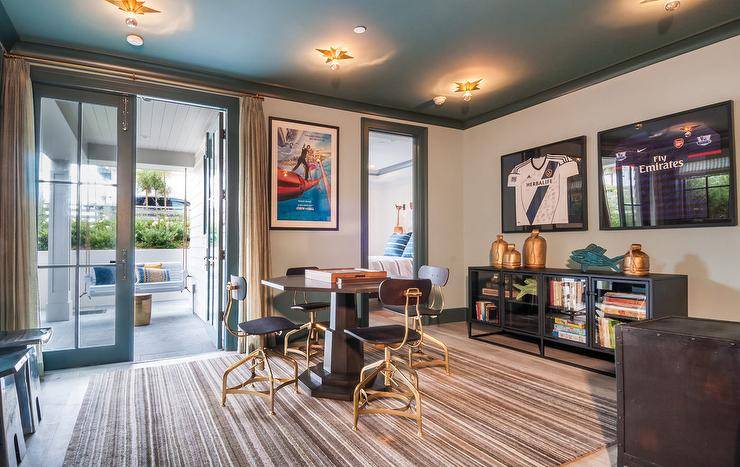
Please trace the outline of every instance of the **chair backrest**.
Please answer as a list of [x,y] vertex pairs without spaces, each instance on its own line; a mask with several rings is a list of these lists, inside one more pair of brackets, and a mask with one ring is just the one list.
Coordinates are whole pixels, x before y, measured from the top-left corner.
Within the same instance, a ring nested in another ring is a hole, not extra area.
[[442,267],[424,265],[419,268],[418,277],[421,279],[428,279],[436,286],[443,287],[447,284],[449,277],[449,269]]
[[229,319],[234,301],[241,301],[247,298],[247,282],[245,278],[240,276],[231,275],[228,283],[227,284],[227,289],[229,292],[229,298],[225,314],[224,312],[223,319],[224,325],[227,331],[232,335],[238,338],[247,336],[246,334],[241,332],[237,329],[232,328],[229,323]]
[[424,265],[419,268],[418,277],[421,279],[429,279],[432,283],[432,289],[428,303],[428,307],[441,313],[444,309],[444,295],[442,289],[447,283],[449,278],[449,268],[425,265]]
[[378,292],[380,301],[383,305],[398,306],[402,306],[406,304],[406,297],[404,293],[407,289],[414,288],[418,289],[423,294],[419,299],[419,303],[424,303],[428,300],[432,285],[430,279],[387,279],[380,284]]
[[305,275],[305,271],[309,269],[314,270],[319,269],[318,267],[314,266],[307,266],[305,267],[295,267],[289,268],[286,272],[286,276],[290,276]]

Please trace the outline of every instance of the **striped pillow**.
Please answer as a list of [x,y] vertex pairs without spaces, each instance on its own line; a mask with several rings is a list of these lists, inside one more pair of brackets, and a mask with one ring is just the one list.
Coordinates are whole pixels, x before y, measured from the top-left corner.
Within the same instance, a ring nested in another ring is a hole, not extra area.
[[385,245],[384,256],[401,257],[408,242],[412,234],[410,233],[401,234],[397,233],[393,233],[389,238]]
[[405,258],[414,258],[414,238],[413,234],[412,234],[403,252],[402,257]]
[[137,283],[170,282],[170,277],[169,270],[160,268],[156,268],[136,267],[136,275]]

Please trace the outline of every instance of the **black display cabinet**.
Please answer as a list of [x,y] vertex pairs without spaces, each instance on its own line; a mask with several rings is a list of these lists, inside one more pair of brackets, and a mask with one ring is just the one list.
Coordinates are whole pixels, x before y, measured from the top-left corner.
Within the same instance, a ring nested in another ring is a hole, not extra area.
[[[686,275],[659,274],[637,277],[602,271],[585,273],[568,269],[501,269],[490,267],[469,267],[469,288],[468,337],[549,358],[612,375],[615,371],[613,366],[595,368],[563,357],[564,352],[574,352],[592,359],[605,360],[613,363],[616,340],[615,328],[620,324],[667,316],[688,316],[688,279]],[[515,340],[528,344],[523,346],[514,345]]]

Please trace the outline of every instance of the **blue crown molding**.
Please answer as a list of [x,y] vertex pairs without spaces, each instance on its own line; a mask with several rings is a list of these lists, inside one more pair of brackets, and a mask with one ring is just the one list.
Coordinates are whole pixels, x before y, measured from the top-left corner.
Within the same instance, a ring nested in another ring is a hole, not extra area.
[[[595,72],[538,93],[513,103],[484,113],[464,121],[464,130],[473,127],[582,89],[639,69],[718,42],[735,36],[740,35],[740,19],[734,19],[724,24],[632,58]],[[732,56],[727,59],[732,60]]]
[[1,1],[0,3],[0,44],[5,51],[10,51],[17,41],[19,40],[19,36]]
[[398,109],[333,97],[240,79],[222,76],[203,70],[188,70],[176,65],[155,63],[103,53],[30,42],[18,41],[11,52],[39,58],[59,60],[79,65],[93,66],[103,64],[109,67],[125,72],[135,71],[138,76],[181,81],[187,83],[215,87],[238,93],[258,94],[259,96],[298,102],[360,113],[373,116],[379,116],[419,123],[459,129],[463,128],[464,121],[456,119],[429,115]]

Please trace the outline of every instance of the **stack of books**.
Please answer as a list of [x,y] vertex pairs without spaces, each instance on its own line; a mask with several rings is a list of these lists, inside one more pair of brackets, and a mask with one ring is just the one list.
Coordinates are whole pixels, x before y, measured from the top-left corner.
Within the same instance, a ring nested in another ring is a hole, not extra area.
[[552,306],[560,308],[566,311],[577,312],[586,309],[585,298],[586,283],[582,280],[567,278],[558,281],[554,280],[550,281],[549,294],[549,302]]
[[498,315],[497,311],[496,306],[493,302],[487,301],[476,301],[475,306],[476,319],[479,321],[498,321]]
[[552,335],[557,338],[573,341],[586,344],[587,339],[586,322],[581,323],[559,318],[553,318],[553,326]]
[[596,308],[601,311],[606,315],[640,319],[646,318],[646,295],[640,294],[617,292],[607,292],[602,296],[602,301],[596,304]]

